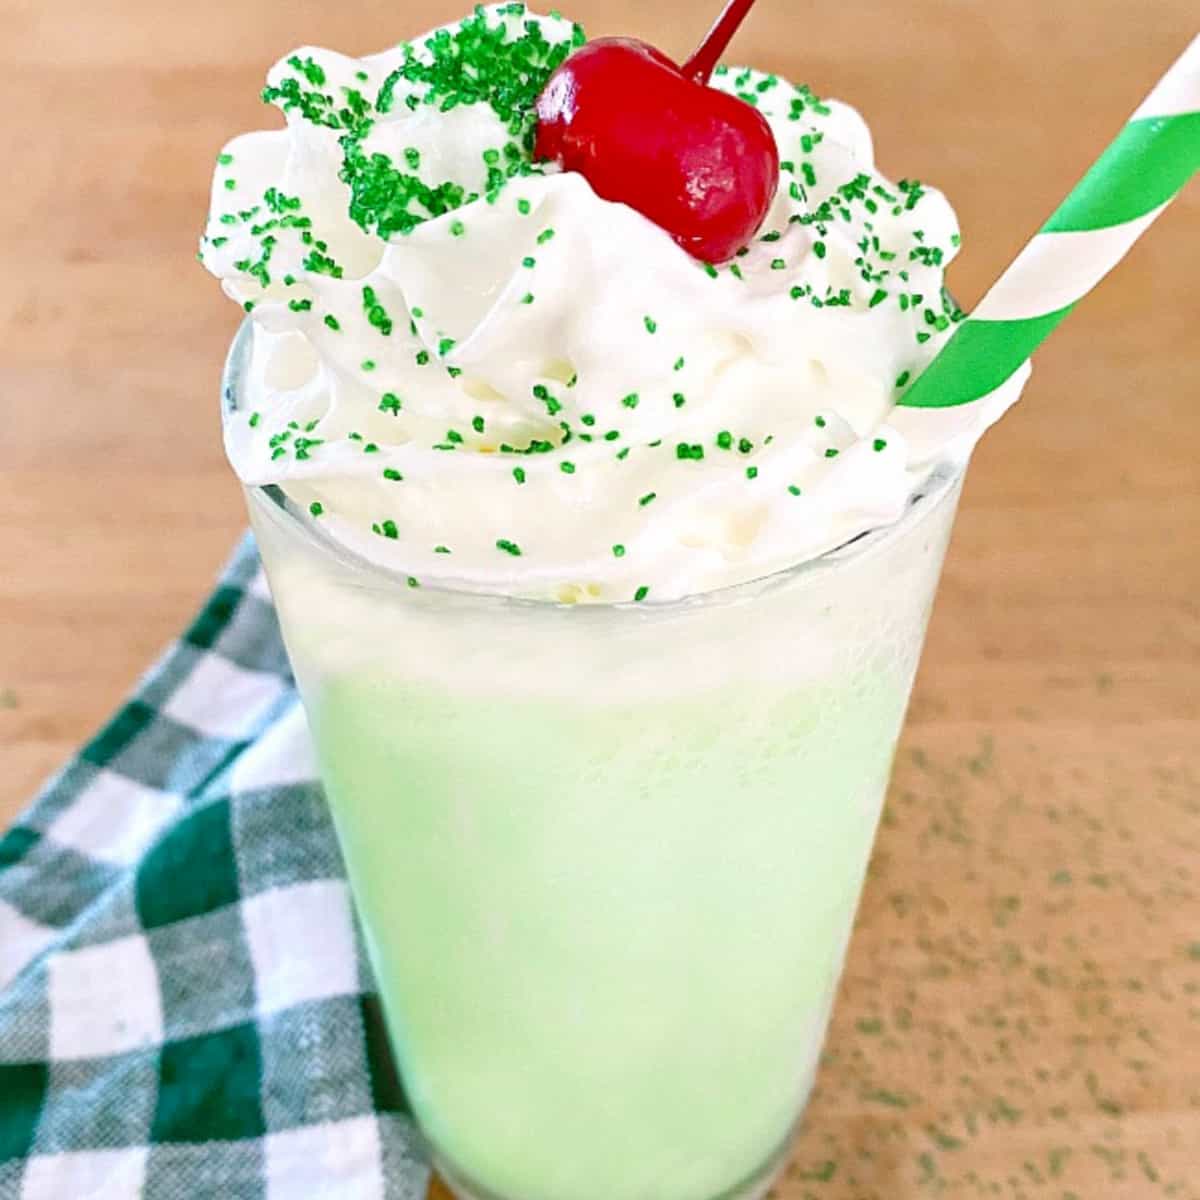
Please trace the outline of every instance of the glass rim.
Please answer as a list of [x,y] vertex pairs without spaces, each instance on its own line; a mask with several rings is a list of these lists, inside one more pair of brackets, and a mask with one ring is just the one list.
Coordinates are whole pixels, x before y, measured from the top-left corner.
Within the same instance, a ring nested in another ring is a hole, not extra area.
[[[618,610],[649,614],[734,603],[801,579],[814,579],[874,555],[939,509],[964,477],[970,457],[961,461],[945,460],[935,463],[907,498],[905,511],[893,522],[868,529],[819,554],[751,579],[662,601],[591,601],[573,604],[555,600],[523,597],[421,580],[420,592],[488,606],[586,613]],[[412,594],[411,573],[399,568],[388,567],[357,552],[323,530],[288,495],[281,484],[241,484],[249,497],[256,497],[318,553],[365,577],[373,587]],[[229,347],[222,374],[222,421],[242,409],[238,402],[240,384],[253,336],[254,322],[249,316],[243,320]]]

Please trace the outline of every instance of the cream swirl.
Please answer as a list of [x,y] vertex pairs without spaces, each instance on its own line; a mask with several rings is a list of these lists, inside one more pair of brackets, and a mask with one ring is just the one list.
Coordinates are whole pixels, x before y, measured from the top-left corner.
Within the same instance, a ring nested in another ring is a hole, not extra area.
[[942,286],[959,241],[954,213],[939,192],[877,173],[868,127],[852,108],[753,70],[720,69],[713,84],[754,102],[770,123],[783,161],[782,183],[763,229],[730,264],[700,265],[635,210],[597,198],[583,178],[529,161],[530,99],[580,34],[572,23],[505,3],[386,54],[360,60],[306,47],[272,69],[267,95],[286,111],[287,129],[237,137],[220,156],[202,259],[256,323],[244,408],[226,422],[228,456],[247,485],[278,484],[352,550],[423,581],[556,600],[666,600],[764,575],[817,554],[896,517],[934,463],[966,456],[981,433],[1018,395],[1023,377],[965,411],[897,408],[902,390],[939,348],[959,315]]

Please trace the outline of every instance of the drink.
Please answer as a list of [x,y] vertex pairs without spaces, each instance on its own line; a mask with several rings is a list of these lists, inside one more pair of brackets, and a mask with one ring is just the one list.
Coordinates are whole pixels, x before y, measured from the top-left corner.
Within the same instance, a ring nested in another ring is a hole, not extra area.
[[[221,167],[205,256],[256,322],[238,339],[228,373],[226,427],[296,672],[406,1089],[443,1172],[462,1196],[502,1200],[737,1200],[764,1192],[811,1086],[971,442],[1020,385],[971,415],[894,410],[896,390],[937,348],[958,314],[941,293],[942,267],[957,244],[952,212],[936,193],[873,175],[869,137],[857,114],[766,76],[727,74],[722,87],[753,93],[796,159],[754,246],[731,264],[702,270],[637,211],[598,198],[577,174],[545,174],[523,155],[532,128],[509,109],[514,73],[533,96],[580,37],[565,21],[531,22],[509,4],[465,21],[417,52],[358,62],[300,52],[271,74],[290,132],[232,144]],[[447,89],[446,72],[495,63],[505,86],[484,103]],[[244,162],[250,192],[262,191],[264,213],[236,208],[221,175]],[[355,89],[380,89],[369,120],[352,98],[337,118],[322,97]],[[333,180],[349,191],[350,226],[337,221]],[[311,210],[328,228],[294,224]]]
[[634,609],[573,611],[411,590],[345,563],[311,542],[294,516],[252,492],[251,511],[311,720],[317,751],[411,1102],[447,1172],[488,1194],[524,1199],[698,1200],[725,1195],[769,1173],[811,1086],[960,484],[942,479],[896,528],[771,584],[656,613]]

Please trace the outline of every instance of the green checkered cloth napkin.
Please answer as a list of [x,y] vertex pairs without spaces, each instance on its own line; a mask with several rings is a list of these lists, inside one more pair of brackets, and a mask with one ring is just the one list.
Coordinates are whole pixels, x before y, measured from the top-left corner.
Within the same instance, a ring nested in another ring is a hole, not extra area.
[[0,843],[0,1200],[418,1200],[429,1176],[388,1050],[326,805],[315,779],[308,737],[254,545],[247,537],[194,624],[154,668],[108,725],[65,767]]

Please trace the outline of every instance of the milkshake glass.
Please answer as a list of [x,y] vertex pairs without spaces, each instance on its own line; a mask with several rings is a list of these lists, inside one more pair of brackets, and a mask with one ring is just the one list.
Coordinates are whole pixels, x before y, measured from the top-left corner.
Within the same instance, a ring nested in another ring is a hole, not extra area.
[[[247,487],[247,502],[299,685],[403,1080],[438,1167],[459,1196],[476,1200],[712,1200],[765,1194],[810,1091],[962,482],[961,464],[933,470],[898,522],[772,577],[669,603],[569,605],[442,590],[356,557],[275,487]],[[244,329],[226,368],[226,419],[237,413],[250,337]]]

